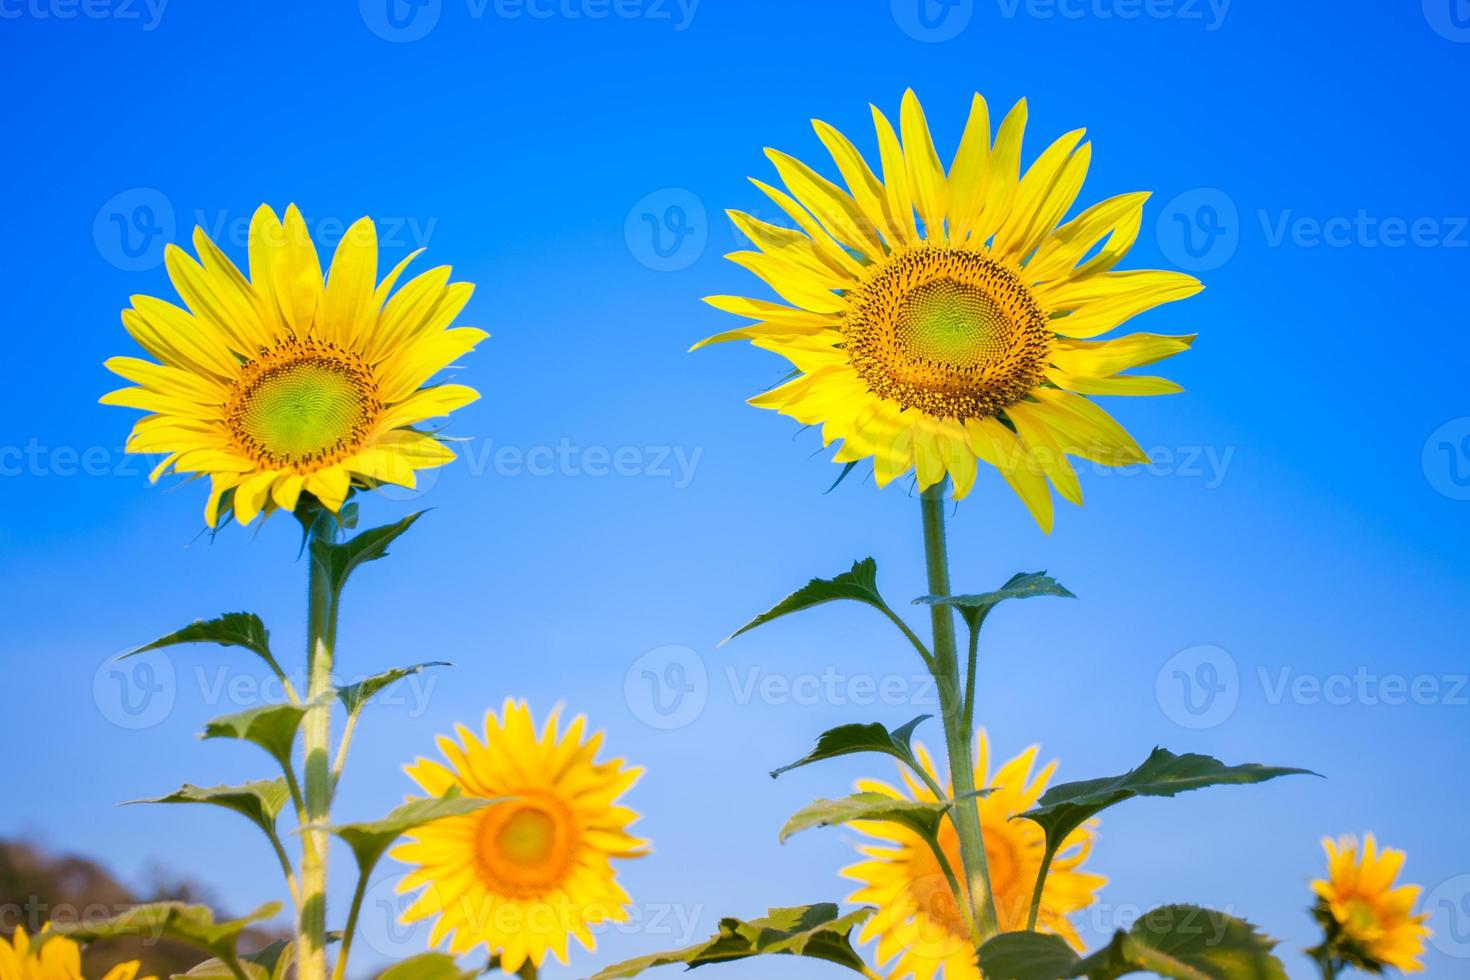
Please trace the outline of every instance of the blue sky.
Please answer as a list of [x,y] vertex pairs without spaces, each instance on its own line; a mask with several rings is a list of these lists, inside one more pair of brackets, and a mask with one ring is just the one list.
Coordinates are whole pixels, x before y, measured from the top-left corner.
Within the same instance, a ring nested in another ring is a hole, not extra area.
[[[630,798],[657,850],[622,874],[641,916],[556,977],[708,933],[721,915],[844,897],[854,834],[831,830],[776,844],[785,816],[884,764],[856,760],[767,779],[825,728],[848,721],[900,723],[930,708],[918,666],[864,609],[830,606],[715,649],[720,637],[799,583],[872,553],[896,603],[923,592],[916,499],[855,476],[836,490],[814,434],[742,403],[784,371],[771,355],[732,346],[686,355],[690,342],[730,325],[698,297],[756,288],[720,255],[739,245],[723,209],[767,210],[746,176],[772,179],[765,145],[822,163],[808,119],[826,119],[872,150],[868,101],[894,113],[908,85],[922,97],[942,155],[952,153],[973,91],[1000,107],[1030,99],[1029,158],[1060,132],[1086,125],[1096,152],[1084,197],[1154,190],[1131,267],[1187,267],[1208,284],[1202,296],[1146,316],[1140,328],[1201,334],[1194,350],[1170,364],[1186,395],[1109,404],[1156,461],[1127,473],[1084,472],[1085,509],[1060,504],[1055,534],[1043,537],[993,473],[952,517],[955,585],[978,592],[1021,570],[1047,569],[1082,598],[1016,603],[993,618],[981,672],[980,717],[1004,755],[1038,742],[1068,780],[1124,771],[1157,745],[1314,769],[1328,776],[1128,805],[1106,814],[1091,865],[1111,881],[1080,926],[1095,941],[1151,904],[1190,899],[1239,912],[1280,938],[1292,977],[1311,977],[1308,881],[1321,867],[1320,836],[1369,831],[1409,853],[1405,877],[1434,891],[1429,977],[1462,976],[1470,953],[1470,846],[1460,828],[1467,805],[1470,416],[1463,380],[1470,201],[1464,181],[1470,28],[1457,0],[1354,7],[1183,0],[905,0],[856,4],[710,0],[441,0],[399,5],[0,0],[0,77],[6,85],[4,358],[0,570],[10,754],[0,831],[96,856],[133,880],[157,863],[207,882],[234,912],[280,894],[268,852],[230,815],[113,805],[176,786],[264,775],[264,756],[192,738],[206,718],[259,701],[261,677],[238,657],[204,648],[118,676],[107,658],[197,617],[243,607],[259,611],[287,652],[299,645],[304,574],[289,521],[201,537],[199,488],[148,487],[145,466],[118,453],[131,413],[95,404],[113,383],[100,362],[132,348],[117,319],[131,293],[169,294],[160,248],[200,223],[234,256],[253,208],[298,202],[324,244],[362,213],[375,217],[391,261],[418,245],[479,287],[462,320],[492,331],[459,374],[485,397],[453,419],[467,453],[420,497],[363,500],[369,523],[434,507],[388,561],[361,573],[348,595],[339,656],[349,675],[431,658],[459,664],[368,712],[338,806],[342,816],[376,816],[412,789],[398,767],[509,694],[587,713],[615,751],[649,770]],[[370,922],[364,953],[386,961],[419,941]],[[809,976],[827,968],[778,963],[727,975]],[[350,886],[345,851],[336,863],[338,895]]]

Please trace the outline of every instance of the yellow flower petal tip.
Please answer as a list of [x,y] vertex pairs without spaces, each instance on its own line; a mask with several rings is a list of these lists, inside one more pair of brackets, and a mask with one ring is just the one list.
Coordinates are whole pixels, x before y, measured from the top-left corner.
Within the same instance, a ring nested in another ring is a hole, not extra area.
[[446,763],[420,758],[406,771],[428,794],[439,795],[456,786],[467,796],[506,799],[465,816],[444,819],[413,830],[391,856],[414,866],[405,879],[404,891],[421,891],[403,915],[404,922],[435,918],[430,945],[446,944],[456,956],[483,944],[509,974],[529,962],[539,967],[549,953],[565,964],[570,937],[575,937],[589,950],[595,947],[592,930],[606,922],[625,921],[630,899],[616,880],[612,861],[647,855],[649,843],[628,832],[640,815],[617,802],[643,772],[618,760],[596,761],[603,734],[586,734],[586,720],[579,716],[563,727],[555,709],[538,732],[526,703],[507,700],[501,713],[488,712],[481,735],[459,725],[456,738],[439,738]]
[[104,365],[136,386],[103,395],[101,402],[145,411],[127,439],[128,452],[164,455],[168,470],[212,480],[205,520],[213,528],[223,512],[246,524],[277,509],[293,509],[304,492],[336,512],[353,489],[392,484],[412,488],[417,470],[444,465],[455,457],[438,439],[414,426],[474,402],[479,394],[462,385],[428,386],[429,380],[489,335],[478,329],[449,327],[471,296],[469,283],[450,283],[448,269],[430,270],[394,290],[412,255],[378,281],[378,240],[371,220],[361,219],[345,232],[325,273],[300,211],[292,204],[280,220],[269,206],[259,207],[249,228],[248,277],[197,227],[192,235],[198,257],[171,243],[166,250],[166,267],[184,305],[136,294],[121,318],[130,335],[155,361],[123,356],[108,359]]
[[[48,925],[40,937],[32,939],[22,926],[17,925],[10,939],[0,936],[0,978],[7,980],[83,980],[81,949],[77,942],[64,936],[47,936]],[[156,980],[156,977],[137,977],[141,961],[133,960],[117,964],[107,971],[102,980]]]
[[1056,141],[1023,172],[1020,163],[1027,101],[1019,100],[992,137],[987,104],[977,94],[957,153],[948,167],[941,165],[916,94],[905,91],[897,128],[874,106],[880,165],[873,168],[842,133],[820,120],[811,121],[839,173],[835,182],[777,149],[765,148],[787,190],[754,181],[799,227],[793,229],[737,218],[757,250],[732,253],[728,258],[757,275],[782,302],[721,296],[705,302],[755,322],[694,345],[745,338],[792,361],[798,376],[760,399],[759,405],[822,429],[825,443],[841,442],[836,462],[872,458],[880,487],[913,470],[925,486],[950,477],[958,500],[970,492],[980,460],[998,469],[1045,530],[1053,523],[1050,485],[1072,500],[1081,499],[1068,455],[1118,466],[1137,459],[1134,440],[1086,396],[1163,394],[1181,390],[1164,379],[1122,373],[1184,351],[1195,338],[1140,334],[1097,340],[1144,311],[1194,295],[1203,286],[1188,274],[1160,271],[1114,271],[1139,235],[1145,194],[1126,194],[1103,201],[1067,219],[1081,192],[1092,152],[1079,128]]

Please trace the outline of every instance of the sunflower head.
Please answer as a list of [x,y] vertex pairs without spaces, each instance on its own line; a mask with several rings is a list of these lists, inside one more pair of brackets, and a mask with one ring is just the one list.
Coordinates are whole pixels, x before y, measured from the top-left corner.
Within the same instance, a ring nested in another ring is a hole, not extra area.
[[1127,194],[1098,203],[1063,223],[1079,195],[1092,152],[1079,129],[1060,138],[1022,174],[1021,143],[1027,112],[1024,100],[1010,111],[992,140],[988,108],[978,94],[953,163],[942,167],[916,96],[905,93],[898,131],[874,108],[880,170],[876,172],[847,138],[824,122],[814,124],[841,178],[834,183],[785,153],[767,151],[787,190],[754,181],[797,227],[777,226],[736,211],[730,216],[757,248],[727,256],[763,279],[784,303],[719,295],[707,302],[756,322],[701,342],[747,339],[789,359],[797,376],[750,402],[822,428],[824,444],[841,443],[833,460],[849,464],[871,458],[879,486],[913,470],[921,490],[950,477],[957,499],[970,493],[981,460],[997,468],[1047,531],[1054,520],[1048,480],[1068,499],[1081,503],[1081,490],[1068,455],[1112,466],[1146,460],[1136,441],[1086,395],[1147,395],[1180,390],[1169,380],[1122,373],[1186,350],[1194,337],[1141,333],[1095,340],[1148,308],[1192,295],[1202,287],[1187,274],[1157,271],[1113,271],[1138,236],[1146,193]]
[[594,948],[593,925],[626,920],[629,898],[616,880],[611,860],[643,856],[648,843],[627,833],[639,814],[615,802],[641,776],[642,769],[627,767],[621,759],[597,762],[602,733],[588,735],[581,715],[560,731],[559,711],[553,711],[538,735],[527,705],[507,699],[501,714],[487,713],[483,738],[458,725],[458,740],[442,736],[438,742],[446,763],[420,758],[406,770],[424,790],[435,797],[456,786],[467,796],[505,799],[468,815],[443,819],[417,829],[391,854],[414,867],[402,880],[399,891],[421,891],[402,917],[405,923],[435,917],[430,941],[435,947],[447,938],[450,951],[458,955],[483,943],[510,974],[529,961],[539,967],[549,951],[565,964],[573,935],[588,949]]
[[[9,940],[0,935],[0,980],[83,980],[80,948],[74,940],[61,936],[43,936],[33,941],[19,925]],[[141,962],[135,960],[114,965],[104,976],[104,980],[137,980]],[[140,980],[157,980],[152,976]]]
[[1328,859],[1327,878],[1312,882],[1318,900],[1313,912],[1327,934],[1323,949],[1330,955],[1375,974],[1390,966],[1404,972],[1421,971],[1425,938],[1431,934],[1425,924],[1428,915],[1412,913],[1422,889],[1411,885],[1395,885],[1406,855],[1401,851],[1389,848],[1379,849],[1373,834],[1367,834],[1361,845],[1355,837],[1322,840]]
[[[877,940],[877,961],[890,965],[890,980],[908,977],[933,977],[942,967],[945,980],[980,977],[963,917],[931,848],[916,834],[891,823],[861,820],[852,826],[877,842],[859,848],[867,859],[843,870],[843,875],[861,884],[848,900],[877,906],[878,912],[866,923],[860,936],[862,942]],[[975,772],[977,786],[994,788],[992,793],[973,802],[979,812],[1000,931],[1024,930],[1032,892],[1044,851],[1044,832],[1031,821],[1010,819],[1034,805],[1055,771],[1055,761],[1033,773],[1038,750],[1034,746],[990,772],[988,738],[980,733]],[[1080,951],[1082,942],[1068,916],[1090,905],[1107,879],[1081,870],[1095,838],[1096,820],[1070,834],[1055,859],[1043,893],[1036,927],[1060,936]],[[934,802],[934,793],[902,768],[903,790],[878,780],[859,780],[858,789],[898,798]],[[940,842],[952,868],[961,867],[958,837],[949,819],[941,823]],[[918,745],[915,755],[932,777],[936,771],[927,751]]]
[[445,444],[417,426],[476,400],[477,391],[460,384],[425,385],[427,381],[488,335],[474,328],[448,328],[470,297],[470,284],[449,282],[449,267],[431,269],[393,291],[413,254],[377,281],[378,247],[374,224],[365,217],[346,230],[325,276],[304,220],[293,204],[282,221],[266,205],[257,210],[250,225],[248,278],[196,227],[194,236],[198,259],[170,244],[166,265],[185,306],[137,295],[122,316],[125,328],[154,360],[112,357],[105,366],[136,385],[108,393],[101,402],[145,410],[126,443],[128,452],[163,454],[152,480],[169,471],[212,479],[205,520],[215,527],[222,511],[245,523],[276,509],[294,510],[304,494],[336,513],[354,488],[391,484],[414,488],[417,470],[440,466],[455,457]]

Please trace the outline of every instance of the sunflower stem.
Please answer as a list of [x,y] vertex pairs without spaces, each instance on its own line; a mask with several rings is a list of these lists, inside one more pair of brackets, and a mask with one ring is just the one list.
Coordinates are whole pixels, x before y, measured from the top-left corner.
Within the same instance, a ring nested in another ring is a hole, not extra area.
[[1026,931],[1035,931],[1043,896],[1045,883],[1055,856],[1056,849],[1048,844],[1044,852],[1035,883],[1028,913]]
[[[951,813],[959,841],[967,895],[956,897],[969,902],[976,933],[972,938],[977,945],[999,932],[990,883],[978,806],[975,801],[972,718],[963,700],[953,613],[949,605],[931,604],[931,613],[936,670],[948,754],[953,798],[956,802]],[[931,596],[949,596],[950,588],[944,521],[944,481],[922,492],[921,502],[928,591]]]
[[341,948],[332,975],[334,980],[343,980],[368,882],[368,874],[361,873],[354,891],[347,921],[343,934]]
[[[327,980],[326,941],[326,883],[328,836],[326,828],[331,796],[330,731],[333,654],[337,622],[337,599],[326,569],[308,548],[308,706],[303,722],[305,769],[305,822],[302,828],[301,901],[298,917],[298,980]],[[335,518],[324,510],[315,507],[310,526],[311,541],[335,542],[337,531]]]

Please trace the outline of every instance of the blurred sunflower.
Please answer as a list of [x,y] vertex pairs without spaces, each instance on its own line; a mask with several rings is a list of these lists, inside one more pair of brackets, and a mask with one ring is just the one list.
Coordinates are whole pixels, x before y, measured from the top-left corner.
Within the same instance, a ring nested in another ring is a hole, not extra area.
[[425,792],[435,797],[456,786],[467,796],[510,798],[469,815],[443,819],[412,831],[391,856],[416,866],[399,885],[400,893],[424,889],[401,917],[405,924],[436,916],[429,943],[434,947],[449,936],[449,950],[457,956],[483,943],[509,974],[528,961],[539,968],[549,951],[565,964],[571,935],[591,951],[596,945],[589,926],[626,920],[629,897],[618,883],[610,860],[643,856],[648,843],[626,832],[639,814],[615,802],[643,773],[618,759],[596,762],[603,733],[585,735],[586,721],[579,715],[559,734],[559,711],[553,711],[538,737],[527,705],[507,699],[501,716],[487,712],[483,741],[463,726],[456,726],[460,742],[442,736],[438,743],[449,765],[421,758],[406,770]]
[[[877,940],[877,959],[881,965],[897,959],[888,975],[893,980],[911,977],[929,980],[942,970],[945,979],[980,978],[968,929],[932,850],[917,834],[889,822],[859,821],[853,827],[882,843],[858,848],[869,859],[846,868],[843,875],[862,884],[848,901],[875,905],[879,911],[864,925],[859,941]],[[1035,804],[1056,769],[1053,761],[1032,775],[1038,749],[1035,745],[989,774],[989,739],[980,733],[975,771],[976,786],[995,788],[991,794],[974,802],[979,809],[999,928],[1003,932],[1024,929],[1044,849],[1044,833],[1033,821],[1009,819]],[[1068,837],[1054,861],[1044,889],[1037,922],[1038,930],[1058,934],[1080,952],[1081,940],[1067,916],[1091,905],[1106,878],[1080,870],[1095,839],[1095,819]],[[858,789],[895,798],[934,802],[936,796],[908,771],[900,769],[907,793],[879,780],[859,780]],[[942,822],[939,841],[952,869],[961,869],[958,838],[951,820]],[[927,751],[918,745],[915,755],[932,777],[936,770]]]
[[749,401],[811,425],[822,424],[824,445],[842,441],[833,461],[851,464],[872,457],[879,487],[914,469],[921,490],[951,477],[957,500],[971,492],[979,459],[998,468],[1045,531],[1054,522],[1048,478],[1067,499],[1081,503],[1080,486],[1068,454],[1112,466],[1146,459],[1133,437],[1085,395],[1153,395],[1181,390],[1170,380],[1121,373],[1187,350],[1194,337],[1137,333],[1108,340],[1095,339],[1150,308],[1193,295],[1203,287],[1192,276],[1168,271],[1112,271],[1137,239],[1146,193],[1109,198],[1059,225],[1078,198],[1092,152],[1079,129],[1054,142],[1023,175],[1020,149],[1028,111],[1024,99],[1005,117],[992,144],[987,104],[977,94],[956,156],[947,172],[939,161],[919,101],[909,90],[902,101],[899,131],[874,107],[882,180],[845,136],[820,120],[813,123],[847,187],[842,188],[785,153],[766,150],[788,191],[753,181],[798,227],[795,231],[734,211],[729,214],[759,250],[733,252],[728,258],[762,278],[786,303],[717,295],[706,302],[758,322],[709,338],[698,345],[741,338],[786,357],[795,367],[795,378]]
[[1428,916],[1412,912],[1422,888],[1414,885],[1395,885],[1406,855],[1401,851],[1389,848],[1379,849],[1373,834],[1367,834],[1360,849],[1355,837],[1347,836],[1339,840],[1323,839],[1328,861],[1328,878],[1312,882],[1318,901],[1314,913],[1328,934],[1322,950],[1332,957],[1378,974],[1386,965],[1407,973],[1423,970],[1420,960],[1429,930],[1424,924]]
[[[42,937],[38,948],[22,927],[17,927],[10,941],[0,936],[0,980],[82,980],[81,954],[78,943],[62,936]],[[140,968],[139,960],[118,964],[108,971],[102,980],[135,980]],[[151,977],[142,980],[156,980]]]
[[282,222],[268,206],[257,209],[249,229],[249,279],[196,227],[194,237],[198,261],[171,243],[166,254],[168,273],[188,309],[148,296],[135,296],[121,317],[128,332],[158,363],[133,357],[111,357],[105,366],[137,385],[106,394],[100,401],[151,412],[135,424],[127,443],[128,452],[166,454],[150,478],[155,481],[167,470],[212,478],[205,519],[213,528],[225,503],[242,524],[276,508],[292,511],[304,491],[335,513],[353,488],[389,483],[414,488],[416,470],[440,466],[456,457],[440,440],[412,426],[474,402],[479,393],[459,383],[424,387],[428,380],[489,335],[475,328],[446,329],[471,297],[471,284],[449,282],[449,267],[431,269],[391,292],[416,251],[377,282],[378,245],[373,222],[363,217],[346,230],[325,277],[304,220],[293,204]]

